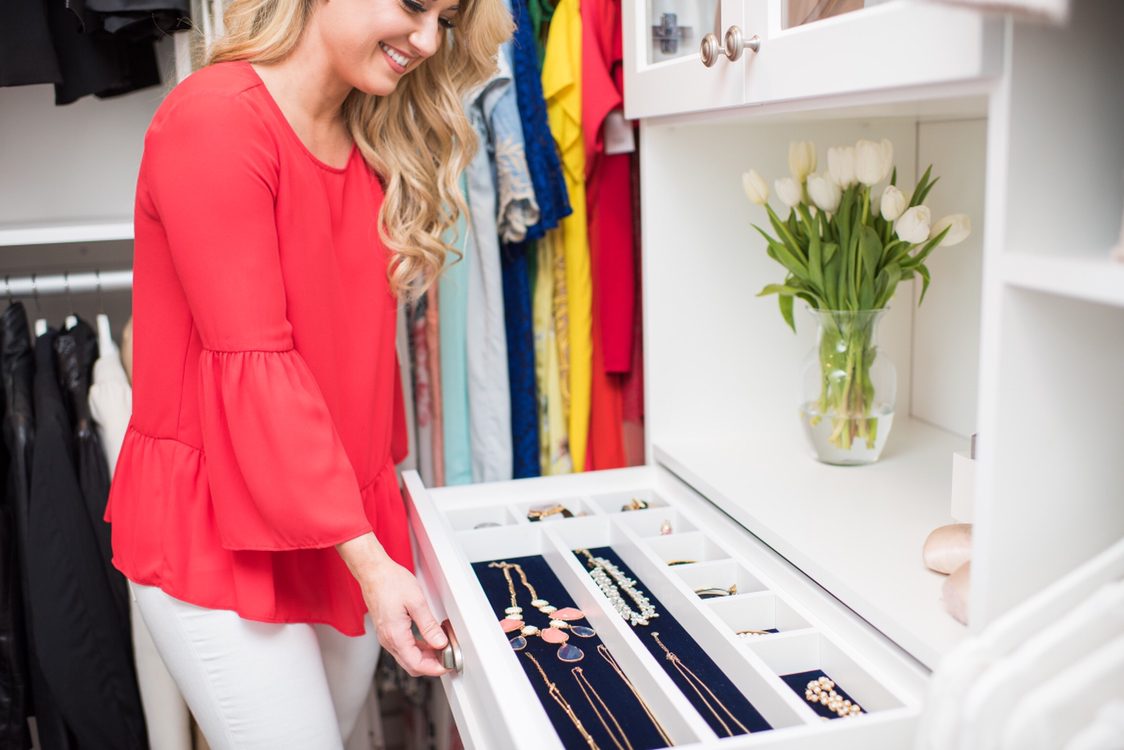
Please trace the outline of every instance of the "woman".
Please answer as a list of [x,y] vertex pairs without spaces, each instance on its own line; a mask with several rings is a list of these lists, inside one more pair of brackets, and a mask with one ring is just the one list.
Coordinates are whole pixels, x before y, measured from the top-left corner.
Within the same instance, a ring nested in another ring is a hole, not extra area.
[[512,23],[499,0],[234,0],[226,15],[227,34],[212,51],[209,63],[166,96],[146,135],[136,198],[134,412],[116,471],[107,517],[113,524],[114,563],[126,576],[154,640],[213,748],[340,748],[353,728],[372,679],[380,642],[413,675],[442,674],[438,652],[447,643],[414,578],[405,513],[394,470],[402,430],[395,342],[397,299],[422,292],[444,265],[447,248],[439,238],[463,207],[456,180],[476,143],[459,101],[465,91],[487,79]]

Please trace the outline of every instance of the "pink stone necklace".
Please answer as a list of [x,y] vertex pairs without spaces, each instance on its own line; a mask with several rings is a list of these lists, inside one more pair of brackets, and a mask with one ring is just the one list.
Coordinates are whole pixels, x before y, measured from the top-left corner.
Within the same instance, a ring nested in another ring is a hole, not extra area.
[[[593,637],[597,633],[590,627],[570,624],[586,617],[582,611],[573,607],[555,608],[547,600],[539,598],[521,565],[501,561],[489,563],[489,567],[501,569],[508,585],[512,605],[505,609],[505,616],[498,622],[505,633],[519,632],[509,642],[513,650],[520,651],[527,646],[527,637],[538,636],[548,643],[559,645],[558,659],[565,662],[576,662],[584,659],[584,652],[572,643],[568,643],[571,634],[583,638]],[[515,585],[511,573],[512,569],[516,571],[532,599],[530,604],[549,619],[549,626],[541,629],[524,621],[523,608],[519,606]]]

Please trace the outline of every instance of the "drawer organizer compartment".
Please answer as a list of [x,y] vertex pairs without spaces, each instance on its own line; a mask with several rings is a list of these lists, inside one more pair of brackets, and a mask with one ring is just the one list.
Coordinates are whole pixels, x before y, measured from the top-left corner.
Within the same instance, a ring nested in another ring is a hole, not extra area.
[[[545,748],[655,748],[673,745],[752,747],[766,735],[781,742],[787,729],[823,727],[827,706],[805,700],[806,683],[823,675],[835,681],[831,688],[869,713],[903,708],[903,704],[817,623],[806,607],[792,601],[746,555],[735,553],[746,545],[713,532],[670,493],[636,486],[590,492],[591,477],[573,477],[571,483],[555,477],[510,484],[434,491],[451,544],[469,572],[443,591],[473,618],[459,624],[474,644],[486,641],[486,662],[465,661],[464,677],[489,675],[500,702],[524,706],[519,717],[504,717],[498,746],[515,746],[538,715],[553,728],[553,734],[534,737]],[[870,723],[860,714],[843,722],[859,731],[851,737],[879,736],[885,723]],[[571,514],[554,513],[536,523],[525,518],[528,510],[563,503]],[[451,688],[446,677],[446,689],[463,703],[473,701],[463,689]],[[485,704],[470,713],[490,712],[491,693],[476,693]],[[785,747],[799,747],[808,736],[795,733]],[[629,507],[635,497],[648,505],[637,510]]]
[[[841,718],[836,711],[830,710],[821,697],[829,693],[828,686],[849,705],[858,705],[864,714],[897,707],[901,705],[894,695],[868,674],[856,661],[830,640],[816,631],[803,631],[784,636],[751,642],[747,645],[781,678],[784,683],[804,700],[807,707],[818,715],[830,719]],[[828,680],[818,691],[810,692],[809,682]]]
[[768,635],[798,631],[810,628],[809,623],[782,599],[770,592],[763,591],[729,598],[717,599],[708,602],[709,607],[736,635],[745,640],[755,640]]

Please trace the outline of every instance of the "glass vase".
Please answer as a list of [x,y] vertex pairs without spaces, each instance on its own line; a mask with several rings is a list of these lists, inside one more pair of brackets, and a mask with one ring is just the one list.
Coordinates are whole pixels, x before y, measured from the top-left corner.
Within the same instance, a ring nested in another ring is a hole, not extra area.
[[893,362],[879,351],[877,340],[878,328],[886,310],[835,311],[812,309],[811,313],[818,325],[816,348],[809,354],[804,366],[802,398],[800,412],[803,429],[819,461],[835,465],[862,465],[876,462],[881,455],[892,426],[895,408],[897,373]]

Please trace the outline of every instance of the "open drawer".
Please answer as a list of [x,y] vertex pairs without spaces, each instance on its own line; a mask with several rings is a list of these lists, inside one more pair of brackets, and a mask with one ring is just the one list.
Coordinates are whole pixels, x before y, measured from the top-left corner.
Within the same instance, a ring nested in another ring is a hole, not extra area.
[[[465,746],[485,750],[510,748],[675,747],[898,748],[910,745],[927,673],[920,665],[752,535],[662,467],[643,468],[428,490],[413,471],[403,475],[416,545],[419,577],[438,619],[447,619],[459,648],[459,671],[441,678]],[[521,651],[513,648],[522,631],[498,624],[515,596],[526,624],[546,628],[553,615],[535,610],[528,590],[559,608],[578,608],[580,619],[556,626],[554,636],[570,627],[569,648],[531,633]],[[603,575],[601,587],[590,572],[615,570],[633,581],[657,611],[647,624],[629,624],[609,598],[615,590],[634,613],[640,609],[621,579]],[[836,710],[808,701],[807,684],[825,675],[840,697],[830,701]],[[529,512],[559,504],[567,510],[532,522]],[[861,707],[860,715],[837,716],[843,698]],[[551,681],[562,700],[549,695]]]

